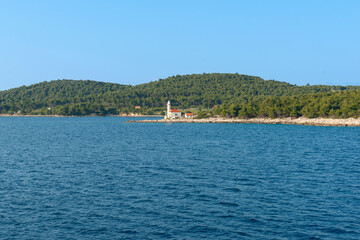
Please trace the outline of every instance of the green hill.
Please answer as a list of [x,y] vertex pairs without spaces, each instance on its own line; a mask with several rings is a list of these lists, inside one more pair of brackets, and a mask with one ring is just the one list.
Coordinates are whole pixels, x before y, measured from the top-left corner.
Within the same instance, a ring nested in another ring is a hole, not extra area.
[[[266,81],[258,77],[236,74],[224,74],[215,73],[207,74],[178,75],[152,82],[135,86],[93,81],[73,80],[59,80],[39,83],[29,86],[25,86],[0,92],[0,113],[5,114],[40,114],[83,115],[94,114],[98,115],[115,114],[127,112],[160,113],[169,99],[173,105],[183,109],[194,107],[210,108],[214,105],[230,106],[235,104],[240,105],[247,104],[275,96],[290,99],[295,96],[301,96],[325,93],[334,94],[338,91],[360,89],[360,86],[329,86],[325,85],[309,86],[298,86],[283,82],[271,80]],[[141,109],[134,109],[135,106],[141,106]]]
[[231,104],[225,104],[213,111],[213,114],[217,114],[229,117],[238,117],[242,118],[263,117],[277,118],[286,117],[298,117],[302,116],[311,118],[320,117],[341,118],[360,117],[360,90],[346,90],[344,91],[324,92],[312,94],[306,94],[291,96],[274,96],[260,97],[247,102],[243,102]]

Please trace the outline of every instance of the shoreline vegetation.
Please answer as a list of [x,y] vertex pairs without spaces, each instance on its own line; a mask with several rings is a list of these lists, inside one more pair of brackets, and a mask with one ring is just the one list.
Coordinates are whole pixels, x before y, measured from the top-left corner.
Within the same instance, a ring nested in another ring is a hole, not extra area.
[[140,116],[163,115],[166,109],[166,102],[171,101],[173,107],[185,113],[191,113],[200,118],[219,116],[225,118],[238,119],[268,118],[273,119],[298,118],[303,117],[312,119],[319,118],[347,119],[360,117],[360,86],[343,86],[313,85],[299,86],[273,80],[265,80],[259,77],[237,74],[203,73],[205,74],[177,75],[156,81],[133,86],[85,80],[58,80],[30,85],[4,91],[0,91],[0,114],[6,115],[37,116],[127,116],[135,117]]
[[209,117],[211,118],[195,119],[170,119],[148,120],[129,121],[127,122],[144,123],[246,123],[251,124],[249,123],[256,124],[279,124],[302,125],[325,126],[347,126],[360,127],[360,118],[348,118],[344,119],[324,118],[308,118],[304,117],[294,118],[257,118],[242,119],[236,118],[229,118],[217,117],[219,118]]

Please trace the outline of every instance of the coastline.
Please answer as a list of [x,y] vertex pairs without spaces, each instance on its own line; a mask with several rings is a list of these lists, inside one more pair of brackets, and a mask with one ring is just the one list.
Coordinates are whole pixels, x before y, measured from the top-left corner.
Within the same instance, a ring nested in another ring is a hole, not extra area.
[[[158,119],[130,120],[126,122],[139,123],[236,123],[259,124],[280,124],[299,125],[322,126],[343,126],[360,127],[360,118],[332,119],[334,118],[307,118],[303,117],[297,118],[256,118],[242,119],[232,118],[214,117],[209,118],[199,119],[187,119],[183,118],[179,119]],[[6,114],[0,114],[0,117],[53,117],[57,118],[68,117],[123,117],[127,118],[156,117],[164,117],[161,115],[116,115],[98,116],[94,115],[78,116],[52,115],[28,115],[12,114],[14,115]]]
[[193,119],[172,119],[148,120],[130,121],[128,122],[147,123],[237,123],[260,124],[280,124],[301,125],[324,126],[347,126],[360,127],[360,118],[355,119],[355,118],[340,119],[324,118],[307,118],[301,117],[299,118],[277,118],[273,119],[269,118],[255,118],[245,119],[223,118],[215,118]]
[[12,114],[14,115],[8,114],[0,114],[0,117],[127,117],[131,118],[144,117],[163,117],[163,115],[107,115],[103,116],[91,115],[86,115],[82,116],[72,115],[69,116],[65,115],[30,115]]

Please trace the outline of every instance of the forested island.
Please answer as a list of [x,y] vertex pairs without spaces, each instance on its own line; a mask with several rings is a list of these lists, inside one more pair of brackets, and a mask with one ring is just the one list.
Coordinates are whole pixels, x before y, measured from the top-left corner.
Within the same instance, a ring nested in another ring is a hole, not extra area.
[[360,118],[360,86],[344,86],[312,85],[300,86],[272,80],[264,80],[259,77],[237,74],[227,74],[213,73],[205,74],[179,75],[144,84],[134,86],[86,80],[56,80],[48,82],[43,82],[29,86],[25,86],[0,92],[0,115],[27,115],[100,116],[127,114],[132,113],[150,115],[164,113],[166,103],[169,99],[174,106],[185,111],[197,111],[199,119],[218,115],[231,118],[249,118],[262,117],[275,118],[300,117],[315,118],[319,117],[332,118]]

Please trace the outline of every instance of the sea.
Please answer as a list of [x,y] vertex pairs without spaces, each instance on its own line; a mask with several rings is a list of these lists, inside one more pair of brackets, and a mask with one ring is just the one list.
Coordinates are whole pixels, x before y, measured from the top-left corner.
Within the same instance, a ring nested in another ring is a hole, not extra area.
[[98,117],[0,117],[0,239],[360,239],[360,127],[336,127],[285,125],[206,123],[135,123],[126,121],[143,119],[141,118]]

